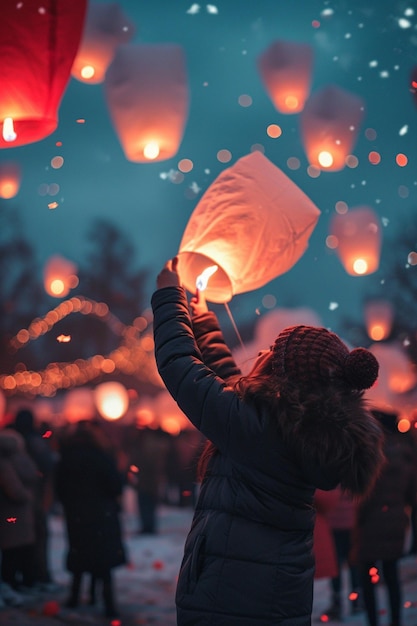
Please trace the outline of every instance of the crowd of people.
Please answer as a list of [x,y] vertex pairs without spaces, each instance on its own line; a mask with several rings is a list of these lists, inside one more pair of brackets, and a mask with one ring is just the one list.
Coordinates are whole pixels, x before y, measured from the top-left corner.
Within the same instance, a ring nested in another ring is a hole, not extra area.
[[[243,454],[236,448],[237,464],[232,466],[228,489],[237,480],[233,503],[229,502],[222,482],[228,471],[222,440],[208,428],[207,438],[196,427],[174,438],[160,430],[132,425],[117,438],[110,436],[104,420],[83,421],[54,433],[38,423],[32,408],[22,408],[0,432],[0,606],[19,606],[39,591],[55,592],[58,588],[51,575],[48,557],[48,516],[58,511],[65,521],[67,546],[65,567],[71,576],[66,602],[68,607],[76,607],[82,600],[80,593],[83,578],[88,577],[89,602],[110,618],[119,615],[112,571],[128,561],[121,520],[124,490],[128,485],[137,491],[137,533],[154,534],[158,532],[158,508],[162,501],[195,509],[195,519],[185,546],[185,558],[178,584],[179,624],[198,623],[198,615],[219,611],[222,605],[210,601],[203,609],[194,607],[191,598],[197,587],[203,559],[216,560],[209,551],[232,549],[216,544],[226,536],[225,531],[211,539],[207,516],[221,515],[221,525],[241,507],[246,516],[234,521],[235,538],[228,538],[236,551],[253,550],[252,574],[260,571],[258,565],[260,542],[265,560],[270,561],[276,548],[276,538],[268,524],[281,524],[288,511],[281,501],[294,499],[294,478],[288,459],[284,462],[273,457],[285,479],[280,495],[274,495],[273,484],[262,483],[261,461],[247,458],[252,454],[260,454],[256,441],[256,430],[250,429],[248,447],[243,444],[243,434],[237,435]],[[313,549],[315,565],[301,556],[301,567],[289,552],[286,567],[295,571],[294,587],[298,586],[311,566],[312,577],[328,579],[331,603],[323,615],[323,621],[341,621],[347,613],[362,613],[369,626],[380,626],[376,588],[382,584],[386,590],[391,626],[402,626],[402,589],[399,571],[400,560],[407,552],[417,555],[417,530],[415,525],[417,506],[417,449],[413,434],[398,432],[396,412],[374,410],[371,417],[381,436],[381,453],[375,459],[380,466],[366,488],[364,497],[342,484],[338,475],[336,485],[321,475],[312,506],[304,508],[297,517],[293,511],[284,535],[296,546],[295,532],[303,533],[305,543],[309,541],[309,520],[314,519]],[[251,576],[246,593],[248,606],[267,611],[271,604]],[[194,320],[194,331],[208,360],[213,357],[204,342],[202,327]],[[195,571],[187,569],[192,547],[198,551]],[[254,493],[249,480],[259,481],[263,502]],[[262,539],[252,532],[252,517],[262,532]],[[240,567],[234,585],[244,585],[244,575]],[[252,623],[281,623],[268,616]],[[200,313],[212,332],[213,317]],[[189,394],[181,400],[192,416],[195,409],[188,406]],[[248,492],[240,502],[237,491],[242,486]],[[247,476],[244,465],[253,462],[255,467]],[[265,508],[266,524],[257,507]],[[280,544],[279,559],[288,549]],[[310,471],[320,474],[308,458]],[[236,604],[230,609],[238,616],[240,609]],[[284,341],[290,343],[293,336],[289,332]],[[274,465],[268,465],[273,482]],[[202,519],[205,531],[197,532]],[[288,358],[289,344],[282,353]],[[249,616],[243,611],[241,623]],[[297,532],[294,523],[302,527]]]

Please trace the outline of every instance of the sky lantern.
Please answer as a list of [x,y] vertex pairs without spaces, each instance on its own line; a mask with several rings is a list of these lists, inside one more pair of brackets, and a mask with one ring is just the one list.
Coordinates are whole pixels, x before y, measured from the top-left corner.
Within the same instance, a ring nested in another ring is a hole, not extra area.
[[106,71],[113,58],[117,45],[130,41],[135,33],[135,26],[125,17],[118,3],[104,3],[100,4],[89,2],[82,38],[71,71],[73,77],[82,82],[94,84],[103,82]]
[[352,152],[364,114],[364,103],[361,98],[337,86],[331,85],[314,92],[308,99],[300,116],[301,133],[305,151],[309,164],[322,170],[335,171],[343,169],[346,163],[346,159]]
[[68,422],[75,423],[84,420],[91,420],[95,415],[95,410],[93,394],[92,390],[87,387],[79,387],[77,388],[66,390],[63,400],[62,412]]
[[378,379],[372,388],[367,391],[365,397],[375,406],[382,408],[384,404],[391,407],[400,408],[407,399],[403,395],[411,391],[415,386],[417,382],[415,367],[410,360],[401,344],[395,342],[391,343],[382,343],[372,344],[369,349],[377,359],[379,363],[379,374]]
[[54,255],[49,259],[44,268],[44,286],[45,290],[50,296],[60,298],[66,297],[69,294],[70,290],[78,285],[78,278],[76,274],[77,270],[77,266],[72,262],[58,255]]
[[286,114],[299,113],[303,109],[310,92],[313,60],[313,48],[308,44],[277,40],[272,43],[257,59],[258,69],[264,85],[276,109],[280,112]]
[[354,276],[367,275],[376,271],[379,266],[382,232],[381,222],[378,215],[369,207],[363,206],[354,208],[343,214],[335,214],[331,220],[329,229],[330,234],[334,236],[337,243],[335,249],[347,273]]
[[104,83],[106,98],[111,118],[126,158],[131,161],[144,163],[165,160],[175,156],[181,143],[188,115],[189,101],[189,90],[184,51],[181,46],[174,44],[122,44],[117,48],[115,56],[107,71]]
[[305,252],[309,239],[321,212],[306,195],[278,168],[258,150],[238,160],[234,165],[224,170],[207,190],[194,210],[188,222],[179,247],[178,260],[178,270],[184,286],[191,292],[204,288],[206,300],[225,304],[233,295],[256,289],[289,270]]
[[391,332],[394,314],[394,310],[391,302],[384,300],[372,300],[366,303],[364,312],[365,316],[365,321],[368,337],[374,341],[381,341],[387,339]]
[[81,39],[87,4],[86,0],[71,2],[67,0],[50,0],[46,2],[18,2],[14,0],[2,0],[1,7],[0,34],[0,57],[2,61],[0,65],[0,148],[20,146],[41,140],[51,134],[58,126],[58,111],[60,103],[70,77],[71,67]]
[[127,391],[123,384],[115,381],[110,381],[99,384],[94,391],[94,399],[97,410],[103,418],[110,421],[119,419],[125,415],[129,405],[129,396]]
[[0,162],[0,198],[6,199],[10,199],[16,196],[20,188],[21,176],[21,172],[19,164],[15,162]]

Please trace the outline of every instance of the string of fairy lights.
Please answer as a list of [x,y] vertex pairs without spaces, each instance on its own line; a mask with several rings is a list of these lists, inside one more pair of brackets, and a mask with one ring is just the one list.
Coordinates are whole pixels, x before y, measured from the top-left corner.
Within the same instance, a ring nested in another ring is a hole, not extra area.
[[[64,301],[41,317],[34,319],[28,327],[20,330],[9,341],[10,349],[15,352],[52,330],[57,323],[73,313],[95,316],[105,323],[120,340],[119,346],[107,355],[96,354],[87,359],[77,359],[73,362],[50,362],[43,371],[28,370],[21,362],[14,373],[0,374],[0,388],[8,395],[23,395],[53,397],[60,390],[85,385],[105,374],[121,373],[135,377],[144,382],[157,386],[163,386],[157,371],[154,356],[154,342],[150,331],[151,315],[149,311],[135,319],[131,325],[126,325],[110,312],[107,305],[81,296],[77,296]],[[72,340],[71,335],[57,335],[57,341],[65,343]]]

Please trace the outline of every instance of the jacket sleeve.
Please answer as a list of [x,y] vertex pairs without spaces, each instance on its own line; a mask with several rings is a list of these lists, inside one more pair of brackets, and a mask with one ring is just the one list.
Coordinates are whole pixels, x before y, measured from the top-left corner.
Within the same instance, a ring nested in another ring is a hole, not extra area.
[[233,390],[203,362],[202,354],[195,339],[185,291],[182,287],[166,287],[156,291],[151,298],[154,316],[154,335],[156,360],[159,372],[166,387],[180,408],[197,429],[201,432],[221,450],[226,450],[235,457],[247,454],[253,444],[253,431],[261,429],[261,420],[254,408],[241,401]]
[[204,363],[211,369],[221,378],[230,384],[242,375],[234,360],[232,354],[225,341],[219,324],[216,315],[211,311],[192,317],[192,325],[195,338],[202,355]]

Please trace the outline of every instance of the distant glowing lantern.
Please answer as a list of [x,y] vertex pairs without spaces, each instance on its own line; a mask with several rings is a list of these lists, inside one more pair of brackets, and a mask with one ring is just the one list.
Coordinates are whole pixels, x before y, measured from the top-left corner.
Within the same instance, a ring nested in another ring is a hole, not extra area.
[[336,86],[328,86],[311,95],[307,101],[300,117],[302,139],[307,158],[311,165],[320,169],[334,171],[343,169],[346,164],[346,159],[353,149],[364,114],[364,104],[361,98]]
[[303,109],[310,92],[313,58],[313,49],[309,44],[284,41],[275,41],[259,56],[257,63],[260,74],[265,87],[276,109],[282,113],[287,114],[299,113]]
[[78,285],[78,279],[76,274],[77,270],[77,266],[70,261],[58,255],[54,255],[49,259],[44,268],[44,286],[45,290],[50,296],[60,298],[66,297],[72,289]]
[[415,103],[417,107],[417,66],[415,66],[412,70],[410,79],[411,87],[410,85],[410,90],[413,96],[414,103]]
[[189,96],[185,57],[182,47],[174,44],[123,44],[117,47],[115,56],[107,71],[104,83],[106,99],[115,129],[127,159],[136,162],[148,162],[165,160],[175,156],[181,143],[188,114]]
[[379,216],[369,207],[357,207],[343,214],[335,214],[330,223],[330,235],[334,236],[337,244],[335,249],[347,273],[354,276],[367,275],[376,271],[379,266],[382,232]]
[[414,367],[402,346],[399,343],[385,344],[374,344],[369,348],[379,362],[380,370],[378,380],[374,392],[375,397],[382,396],[384,390],[386,395],[395,405],[395,394],[403,394],[413,389],[417,382],[416,372]]
[[70,76],[71,67],[80,41],[86,12],[87,0],[79,0],[72,2],[65,0],[50,0],[44,3],[32,2],[18,2],[14,0],[2,0],[0,27],[0,57],[2,61],[0,65],[0,148],[14,147],[38,141],[46,137],[56,129],[58,122],[58,109]]
[[129,396],[125,387],[121,383],[114,381],[99,384],[94,391],[94,400],[98,411],[102,417],[108,420],[116,420],[124,416],[129,406]]
[[21,173],[19,164],[14,162],[2,162],[0,165],[0,197],[4,199],[10,199],[16,196],[20,187],[21,177]]
[[[207,277],[206,300],[222,303],[229,301],[233,295],[256,289],[288,270],[296,263],[306,250],[309,238],[321,213],[310,199],[278,168],[258,150],[238,160],[235,164],[221,173],[204,194],[191,216],[183,235],[178,254],[178,271],[185,288],[194,293],[198,287],[197,282],[203,276]],[[209,267],[213,270],[217,266],[208,278],[204,273]]]
[[393,320],[394,312],[392,304],[388,301],[384,300],[373,300],[366,303],[365,308],[365,320],[368,336],[374,341],[381,341],[386,339],[390,336]]
[[103,82],[107,69],[114,56],[115,50],[118,45],[130,41],[135,32],[134,25],[124,15],[118,3],[89,3],[81,42],[71,70],[72,76],[82,82],[94,84]]
[[73,423],[84,420],[89,420],[93,418],[95,414],[95,409],[93,395],[91,389],[84,387],[79,387],[77,388],[68,390],[65,394],[63,404],[63,413],[68,422]]

